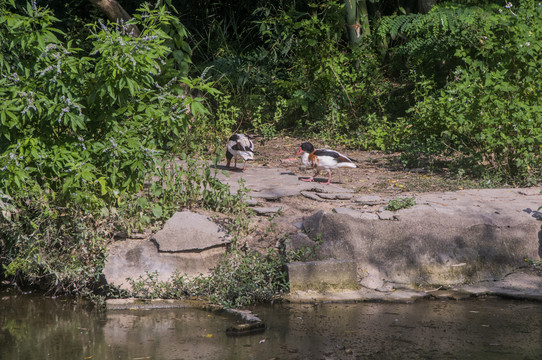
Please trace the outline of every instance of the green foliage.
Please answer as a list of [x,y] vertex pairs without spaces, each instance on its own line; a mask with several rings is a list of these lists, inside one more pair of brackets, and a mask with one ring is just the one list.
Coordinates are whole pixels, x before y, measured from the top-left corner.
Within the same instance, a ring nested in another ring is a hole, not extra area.
[[382,109],[377,100],[384,85],[378,70],[378,60],[368,44],[351,51],[342,36],[344,28],[344,9],[340,2],[330,0],[323,3],[308,3],[306,11],[300,11],[293,7],[281,8],[261,7],[253,14],[259,18],[256,22],[261,39],[241,54],[227,52],[212,60],[212,67],[207,75],[218,80],[217,85],[222,91],[233,95],[229,100],[231,105],[242,110],[237,122],[256,130],[269,138],[285,128],[337,137],[358,129],[366,124],[366,117]]
[[45,290],[64,293],[78,293],[85,289],[92,289],[99,281],[99,277],[104,265],[106,240],[110,235],[111,230],[108,225],[97,220],[83,208],[73,203],[62,205],[51,200],[53,193],[35,188],[23,196],[11,197],[3,196],[2,206],[3,210],[0,219],[0,242],[2,273],[20,285],[29,285],[38,286]]
[[[124,26],[96,24],[90,26],[92,33],[88,40],[92,42],[92,50],[89,55],[71,46],[71,42],[63,43],[51,34],[60,32],[52,27],[54,19],[49,10],[29,5],[23,15],[5,12],[8,20],[1,23],[0,32],[8,41],[1,44],[12,56],[3,58],[0,66],[8,71],[0,80],[0,97],[8,99],[0,105],[0,135],[3,139],[0,149],[0,164],[3,174],[0,186],[5,191],[18,191],[35,184],[70,197],[82,191],[92,191],[111,198],[126,190],[134,191],[140,188],[148,168],[152,166],[163,148],[172,145],[171,137],[187,133],[191,116],[187,112],[187,106],[195,117],[202,114],[201,99],[186,99],[179,80],[170,77],[166,59],[171,56],[172,49],[163,45],[172,39],[162,29],[172,22],[172,17],[162,10],[141,9],[140,23],[135,19],[134,24],[143,27],[141,37],[135,39],[127,34]],[[33,21],[39,20],[40,31],[28,33]],[[190,86],[213,90],[206,85],[194,84],[187,79],[182,81]]]
[[287,275],[283,268],[284,264],[284,259],[275,249],[269,249],[267,254],[263,256],[258,253],[249,250],[245,253],[235,250],[226,255],[218,265],[218,268],[213,271],[212,275],[209,279],[210,297],[210,301],[226,307],[240,307],[259,302],[263,302],[272,300],[274,296],[288,290]]
[[[216,179],[216,174],[206,162],[195,161],[199,154],[218,162],[225,135],[243,126],[269,138],[288,128],[307,136],[314,133],[349,146],[385,150],[403,150],[403,165],[445,165],[460,174],[526,185],[539,182],[542,176],[541,75],[542,6],[537,1],[525,0],[517,4],[469,1],[440,2],[427,14],[412,14],[371,19],[379,35],[352,50],[345,41],[343,1],[329,0],[316,3],[286,1],[257,3],[240,1],[238,13],[220,2],[177,15],[168,0],[134,10],[128,26],[137,26],[142,36],[132,37],[127,26],[90,20],[88,25],[68,9],[69,20],[60,24],[52,10],[35,2],[0,1],[0,246],[2,275],[21,283],[39,284],[53,291],[89,293],[104,263],[104,244],[116,233],[131,233],[157,226],[179,208],[199,207],[227,213],[230,231],[238,241],[250,231],[243,185],[236,195]],[[238,306],[271,298],[285,289],[283,274],[278,269],[290,255],[243,253],[236,248],[226,257],[212,277],[190,280],[180,277],[159,294],[202,294],[226,306]],[[188,33],[179,19],[179,15],[196,24],[208,18],[206,30]],[[389,44],[389,58],[379,58],[373,44]],[[190,41],[199,62],[192,66]],[[149,276],[150,283],[157,284],[155,275]],[[57,10],[65,5],[55,0]],[[390,202],[391,208],[405,206]]]
[[454,53],[458,47],[472,48],[476,46],[487,18],[488,12],[495,11],[495,7],[487,5],[483,7],[446,2],[434,6],[428,14],[417,14],[395,15],[383,18],[378,27],[378,35],[392,45],[391,53],[393,67],[404,71],[406,62],[406,68],[412,68],[428,76],[434,76],[441,84],[453,69],[463,60]]
[[534,260],[526,257],[524,260],[533,270],[537,271],[539,275],[542,275],[542,260]]
[[[219,182],[209,168],[184,155],[188,169],[173,162],[174,150],[183,149],[200,151],[212,145],[212,136],[199,133],[199,126],[207,121],[208,111],[204,104],[204,96],[219,94],[216,90],[200,79],[184,78],[190,59],[183,26],[162,6],[154,9],[144,5],[129,23],[140,28],[141,36],[135,39],[127,31],[127,27],[109,23],[90,23],[88,38],[72,40],[54,26],[56,20],[49,9],[37,6],[35,2],[22,7],[2,1],[0,5],[0,99],[0,187],[2,216],[0,220],[0,248],[3,277],[8,277],[21,284],[38,284],[51,291],[86,292],[95,283],[103,265],[105,243],[114,233],[137,231],[162,220],[176,209],[196,205],[214,209],[234,209],[240,197],[230,195],[229,190]],[[184,145],[204,136],[208,142],[189,148]],[[78,49],[74,43],[85,45]]]
[[407,197],[405,198],[398,198],[390,200],[385,208],[386,210],[393,211],[397,211],[403,209],[409,208],[415,205],[416,205],[415,199],[413,198]]
[[471,35],[477,40],[474,47],[457,47],[455,54],[462,59],[463,65],[457,67],[454,73],[454,79],[441,89],[437,88],[433,81],[416,76],[419,86],[416,92],[418,101],[411,109],[410,125],[408,138],[412,147],[406,155],[409,160],[440,157],[444,160],[452,160],[459,168],[469,168],[477,175],[488,174],[500,180],[529,185],[536,182],[542,174],[540,166],[542,155],[542,109],[538,100],[542,94],[539,85],[542,79],[539,71],[542,45],[540,28],[542,16],[542,6],[526,2],[517,9],[499,9],[487,14],[485,27]]
[[159,281],[157,273],[147,274],[147,276],[136,279],[129,279],[131,289],[126,293],[118,293],[118,296],[149,299],[156,298],[175,298],[204,297],[210,302],[228,308],[236,308],[269,301],[288,290],[287,274],[284,268],[287,257],[279,253],[274,249],[269,249],[265,255],[249,250],[244,251],[234,248],[223,256],[216,268],[214,268],[209,276],[200,275],[192,278],[179,275],[172,276],[169,281]]

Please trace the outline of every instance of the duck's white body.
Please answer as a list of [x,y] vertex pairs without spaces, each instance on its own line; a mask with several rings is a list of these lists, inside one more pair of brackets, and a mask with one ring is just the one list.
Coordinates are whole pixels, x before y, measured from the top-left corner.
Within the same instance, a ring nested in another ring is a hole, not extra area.
[[[316,169],[314,176],[307,179],[301,179],[304,181],[313,181],[315,176],[322,170],[326,170],[328,173],[328,180],[326,184],[331,184],[331,170],[340,168],[342,167],[357,168],[357,165],[353,163],[353,160],[342,154],[334,150],[322,149],[314,149],[314,146],[310,143],[307,142],[302,144],[297,154],[302,154],[301,159],[302,164]],[[340,177],[340,171],[339,173],[339,179]]]
[[227,145],[226,157],[227,159],[227,168],[230,168],[230,164],[232,157],[235,163],[234,168],[237,168],[237,160],[240,156],[243,159],[244,163],[243,171],[246,170],[246,161],[253,160],[254,154],[254,147],[253,143],[247,135],[241,134],[233,134],[229,139]]

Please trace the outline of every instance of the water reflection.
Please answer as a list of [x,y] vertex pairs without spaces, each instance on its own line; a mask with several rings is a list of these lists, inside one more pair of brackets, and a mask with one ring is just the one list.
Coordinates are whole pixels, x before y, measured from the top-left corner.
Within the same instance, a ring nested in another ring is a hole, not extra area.
[[268,325],[266,332],[243,337],[228,337],[224,331],[238,319],[226,313],[217,314],[195,309],[134,310],[97,312],[71,299],[50,299],[39,296],[2,293],[0,297],[0,359],[224,359],[508,359],[542,359],[542,304],[538,303],[489,299],[472,301],[424,301],[412,304],[392,304],[376,303],[260,306],[253,309]]

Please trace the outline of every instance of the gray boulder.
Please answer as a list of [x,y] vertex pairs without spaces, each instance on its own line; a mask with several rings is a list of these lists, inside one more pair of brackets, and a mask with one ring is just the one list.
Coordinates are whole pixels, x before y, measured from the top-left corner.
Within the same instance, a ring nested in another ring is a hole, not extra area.
[[319,258],[350,259],[356,262],[362,286],[380,290],[388,282],[413,286],[425,286],[466,284],[475,282],[499,280],[514,270],[526,265],[524,258],[539,260],[542,250],[542,224],[537,218],[540,214],[536,210],[542,203],[542,196],[537,193],[526,193],[519,190],[501,191],[485,190],[471,190],[452,193],[430,194],[416,197],[417,206],[392,213],[395,221],[361,218],[350,213],[328,213],[320,211],[305,219],[303,227],[309,238],[324,240],[318,251]]
[[165,224],[162,230],[158,231],[153,238],[161,252],[180,252],[199,251],[214,247],[223,246],[229,242],[229,238],[225,230],[206,216],[188,211],[176,212]]
[[146,278],[148,274],[156,272],[158,280],[167,281],[176,273],[189,276],[196,276],[200,274],[208,275],[211,269],[216,266],[230,241],[224,229],[207,217],[202,215],[186,211],[174,214],[171,219],[166,222],[163,229],[157,232],[152,239],[140,240],[129,239],[112,243],[108,248],[106,265],[104,269],[104,274],[107,282],[125,289],[129,289],[128,277],[137,281],[140,277]]

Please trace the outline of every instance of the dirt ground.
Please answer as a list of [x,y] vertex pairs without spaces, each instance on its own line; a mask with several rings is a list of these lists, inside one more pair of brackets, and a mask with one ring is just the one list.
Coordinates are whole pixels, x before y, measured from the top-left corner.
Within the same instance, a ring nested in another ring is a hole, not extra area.
[[[411,169],[406,169],[402,166],[399,153],[386,153],[379,151],[360,151],[352,150],[315,140],[300,139],[289,137],[279,137],[269,140],[265,140],[261,137],[253,136],[253,140],[255,144],[255,157],[253,165],[293,169],[302,176],[312,176],[315,171],[311,169],[305,170],[299,169],[300,159],[295,154],[302,142],[309,141],[317,148],[325,148],[338,151],[357,161],[358,169],[354,170],[348,169],[341,169],[341,184],[336,172],[332,173],[332,182],[351,189],[358,193],[382,194],[387,195],[415,193],[430,192],[453,191],[470,188],[475,188],[480,185],[472,181],[450,177],[446,170],[439,173],[430,172],[423,168]],[[327,181],[327,173],[323,170],[318,177],[317,181]],[[292,159],[287,161],[283,159]]]

